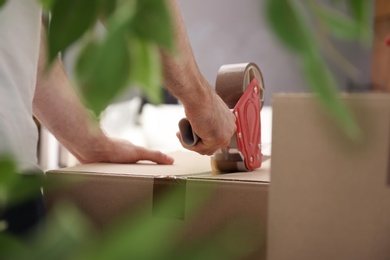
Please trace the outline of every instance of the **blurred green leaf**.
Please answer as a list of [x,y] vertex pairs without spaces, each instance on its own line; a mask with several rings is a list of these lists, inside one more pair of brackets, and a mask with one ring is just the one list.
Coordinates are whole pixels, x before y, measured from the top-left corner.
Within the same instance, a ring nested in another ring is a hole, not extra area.
[[281,42],[287,46],[298,55],[301,61],[304,74],[309,87],[315,92],[318,93],[318,97],[325,110],[329,111],[334,117],[345,132],[349,138],[356,139],[360,137],[360,129],[346,106],[337,96],[338,92],[336,85],[331,74],[328,72],[327,67],[319,49],[319,45],[311,32],[308,22],[305,22],[305,15],[301,9],[295,5],[295,1],[285,0],[268,0],[266,9],[268,20],[272,29]]
[[11,156],[3,155],[0,158],[0,173],[1,171],[0,178],[0,208],[5,206],[5,205],[9,204],[10,196],[11,195],[10,191],[17,180],[18,179],[18,175],[16,173],[16,165]]
[[34,250],[36,257],[35,259],[68,259],[85,245],[84,243],[88,241],[90,230],[90,225],[83,215],[71,204],[64,203],[57,205],[52,217],[48,222],[47,227],[43,230],[43,234],[37,234],[42,239],[35,239],[36,242],[31,246]]
[[293,3],[288,0],[267,0],[266,5],[266,16],[269,24],[274,33],[281,43],[285,45],[292,50],[299,53],[304,52],[312,45],[312,41],[308,36],[310,32],[308,27],[302,25],[302,16],[296,9]]
[[6,233],[0,232],[0,259],[18,259],[17,256],[22,254],[26,254],[27,252],[26,245],[19,239],[11,235]]
[[341,39],[346,40],[355,40],[359,38],[359,27],[356,21],[347,15],[336,9],[333,9],[325,5],[321,4],[316,4],[314,1],[311,6],[313,7],[313,11],[317,14],[316,18],[317,17],[330,33],[332,35]]
[[71,204],[63,202],[64,203],[57,203],[56,207],[49,213],[46,225],[38,227],[35,233],[31,234],[30,240],[24,246],[25,250],[18,252],[14,252],[15,258],[20,260],[41,259],[59,259],[57,260],[75,259],[80,252],[93,237],[92,229],[85,217]]
[[98,14],[98,1],[92,0],[62,0],[58,1],[55,1],[52,11],[52,16],[48,32],[48,57],[49,61],[53,61],[57,56],[59,52],[63,52],[73,43],[83,35],[85,31],[95,24]]
[[[130,27],[131,23],[131,21],[134,17],[135,11],[136,13],[136,8],[137,0],[117,0],[116,3],[115,10],[112,10],[111,16],[109,18],[106,22],[107,26],[107,27],[111,28],[112,27],[117,27],[121,25],[122,24],[126,24],[127,27]],[[99,0],[102,1],[111,1],[109,0]],[[102,4],[100,8],[103,8]],[[131,30],[129,30],[129,33],[131,33]],[[108,5],[107,3],[106,6]]]
[[41,193],[40,188],[44,185],[45,177],[42,172],[33,172],[26,174],[16,174],[17,178],[15,182],[11,185],[9,185],[9,193],[13,195],[9,197],[7,204],[15,204],[20,203],[28,199]]
[[331,114],[337,121],[349,138],[356,141],[361,137],[361,130],[347,106],[341,101],[335,88],[335,83],[323,60],[316,55],[308,53],[308,54],[301,57],[303,67],[303,71],[307,81],[314,92],[318,93],[318,97],[327,112]]
[[114,12],[117,6],[117,1],[115,0],[98,0],[99,2],[99,13],[101,18],[106,19]]
[[95,40],[91,38],[86,41],[79,54],[77,60],[75,67],[75,71],[78,82],[81,85],[85,85],[90,80],[92,80],[90,78],[94,76],[93,74],[93,70],[94,66],[97,62],[98,54],[100,46],[101,47],[99,43]]
[[17,176],[16,173],[16,164],[10,155],[3,155],[1,156],[0,157],[0,172],[3,174],[0,174],[0,184],[8,185],[9,184],[13,182]]
[[364,24],[367,19],[369,10],[370,10],[370,1],[364,0],[347,0],[347,2],[351,9],[351,12],[354,17],[360,24]]
[[130,72],[130,56],[127,44],[128,44],[126,32],[128,26],[124,23],[119,25],[114,28],[109,28],[107,35],[101,45],[94,44],[90,44],[91,49],[85,49],[77,63],[76,68],[81,90],[88,106],[98,115],[112,102],[113,98],[125,88],[129,78]]
[[349,0],[348,3],[350,7],[351,11],[352,14],[356,21],[358,25],[359,34],[360,38],[364,43],[371,44],[373,37],[372,23],[370,20],[372,9],[371,4],[372,6],[372,1],[362,0]]
[[38,0],[41,4],[43,8],[47,11],[50,11],[52,8],[54,4],[54,2],[57,0]]
[[133,60],[132,69],[132,81],[139,84],[142,90],[147,97],[149,101],[156,104],[161,103],[162,99],[162,73],[161,62],[158,48],[155,45],[142,40],[136,39],[132,39],[131,43],[129,46],[132,53]]
[[0,0],[0,9],[6,2],[6,0]]
[[165,0],[138,0],[137,2],[136,11],[132,25],[135,32],[139,37],[143,38],[148,41],[151,41],[171,51],[174,49],[174,36],[172,22],[170,14],[169,9]]
[[4,155],[0,157],[0,207],[9,206],[14,204],[19,203],[29,198],[37,193],[42,186],[44,182],[44,175],[40,172],[32,172],[28,174],[18,174],[17,171],[16,162],[9,156]]

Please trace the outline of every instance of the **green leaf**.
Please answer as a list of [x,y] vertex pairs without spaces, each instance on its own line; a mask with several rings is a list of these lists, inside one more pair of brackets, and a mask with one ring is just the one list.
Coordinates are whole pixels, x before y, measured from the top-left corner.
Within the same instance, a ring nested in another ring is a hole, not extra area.
[[94,238],[89,235],[93,234],[90,223],[78,210],[74,205],[62,202],[57,204],[55,208],[50,210],[44,228],[38,228],[36,233],[31,234],[27,244],[26,244],[23,252],[13,252],[17,254],[11,259],[83,259],[76,257],[77,255],[86,244]]
[[44,178],[42,173],[34,173],[22,175],[17,173],[17,167],[15,161],[9,156],[4,155],[0,157],[0,208],[6,205],[11,205],[19,203],[29,198],[39,192],[44,182]]
[[47,11],[50,11],[52,8],[54,4],[54,2],[57,0],[38,0],[41,4],[43,8]]
[[58,53],[64,51],[73,43],[83,35],[85,31],[95,24],[98,14],[98,2],[94,0],[61,0],[55,2],[53,7],[51,20],[48,32],[48,40],[49,56],[48,54],[49,61],[53,61],[57,57]]
[[93,77],[93,70],[94,66],[97,62],[99,49],[101,47],[99,43],[93,39],[88,39],[88,40],[83,47],[79,53],[75,67],[76,79],[77,77],[78,82],[81,86],[87,84],[91,77]]
[[371,15],[372,6],[372,1],[362,0],[349,0],[348,3],[351,10],[352,15],[355,19],[358,25],[358,27],[360,38],[364,43],[370,44],[373,38],[373,29],[372,31],[373,26],[370,19]]
[[165,0],[138,0],[136,8],[136,13],[132,24],[134,32],[140,37],[146,40],[151,41],[171,51],[174,49],[174,35],[171,17],[167,4]]
[[318,93],[318,98],[325,109],[334,117],[345,132],[350,138],[356,140],[361,136],[360,129],[345,104],[338,98],[336,86],[332,76],[329,72],[319,50],[318,44],[312,34],[307,21],[305,24],[305,15],[294,3],[294,1],[284,0],[267,0],[266,14],[272,30],[282,43],[298,54],[303,66],[302,69],[309,86],[314,92]]
[[0,9],[6,2],[6,0],[0,0]]
[[368,7],[369,7],[370,1],[364,0],[347,0],[349,7],[350,5],[351,12],[355,19],[361,23],[363,23],[366,21],[367,17],[367,11],[371,9],[367,8]]
[[41,192],[40,189],[44,184],[45,178],[43,173],[39,172],[31,173],[23,175],[21,174],[17,174],[17,179],[10,188],[10,195],[8,201],[9,204],[15,204],[20,203],[34,196],[36,196]]
[[12,188],[14,184],[18,179],[18,176],[16,172],[16,165],[15,163],[10,156],[6,155],[2,155],[0,158],[0,173],[1,171],[0,178],[0,208],[8,204],[9,204],[10,196],[12,195],[10,191]]
[[102,112],[118,93],[122,91],[126,86],[130,73],[130,55],[128,49],[127,33],[127,24],[121,24],[109,31],[101,45],[96,45],[92,44],[90,50],[85,49],[78,60],[76,67],[76,73],[84,97],[89,107],[98,115]]
[[162,102],[162,73],[161,62],[159,52],[156,46],[145,41],[136,39],[132,39],[130,47],[130,50],[132,53],[133,60],[132,81],[139,84],[142,90],[150,102],[157,104]]
[[335,83],[323,60],[316,55],[309,53],[307,55],[301,56],[301,59],[305,76],[309,86],[314,92],[318,93],[319,100],[327,111],[333,116],[346,134],[351,140],[357,141],[361,136],[361,130],[347,106],[340,100],[337,94],[338,93],[335,87]]
[[269,24],[272,30],[281,43],[285,45],[290,49],[296,52],[303,52],[310,48],[311,43],[309,35],[310,35],[310,30],[303,23],[301,19],[302,15],[293,3],[288,0],[267,0],[266,5],[266,16]]
[[0,158],[0,172],[3,174],[0,174],[0,183],[2,184],[6,184],[11,182],[15,179],[16,169],[16,164],[10,155],[1,155]]
[[9,234],[0,232],[0,259],[19,259],[15,257],[17,256],[16,255],[21,253],[22,251],[25,255],[27,253],[26,251],[26,247],[20,239]]
[[112,14],[113,14],[117,6],[117,1],[115,0],[99,0],[99,9],[100,17],[104,19],[106,19]]
[[340,11],[321,4],[317,4],[313,2],[311,6],[312,6],[315,13],[320,20],[326,27],[327,30],[334,36],[344,40],[355,40],[359,38],[359,27],[355,20]]

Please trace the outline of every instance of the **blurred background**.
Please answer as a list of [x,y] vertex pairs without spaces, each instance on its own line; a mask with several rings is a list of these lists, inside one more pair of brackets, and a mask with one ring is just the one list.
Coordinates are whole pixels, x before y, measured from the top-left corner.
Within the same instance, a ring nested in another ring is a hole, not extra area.
[[[273,92],[298,92],[307,91],[296,57],[279,43],[270,30],[263,14],[264,5],[265,1],[253,0],[240,1],[230,0],[216,0],[210,1],[204,0],[192,1],[180,0],[180,5],[187,28],[189,38],[200,68],[210,83],[214,85],[216,73],[221,65],[226,64],[252,61],[256,63],[262,71],[266,87],[266,98],[265,105],[270,106]],[[341,89],[346,89],[349,84],[369,84],[371,80],[371,50],[363,47],[357,42],[345,42],[332,40],[336,47],[343,56],[360,71],[359,82],[354,82],[335,67],[332,71],[336,73],[336,79]],[[373,9],[375,1],[370,1]]]
[[[267,25],[262,10],[265,1],[253,0],[239,1],[231,0],[195,1],[179,0],[188,35],[200,70],[213,87],[219,67],[224,64],[251,62],[256,63],[262,71],[266,88],[265,105],[262,111],[262,142],[264,146],[264,153],[270,153],[272,114],[272,94],[279,92],[302,92],[307,90],[300,68],[297,57],[280,45]],[[127,139],[136,144],[168,152],[183,149],[175,136],[178,129],[177,122],[185,115],[182,106],[169,96],[165,100],[167,104],[156,106],[149,104],[136,88],[131,88],[118,98],[104,113],[101,120],[102,125],[108,135]],[[345,90],[353,88],[363,89],[372,87],[372,50],[355,42],[344,42],[331,39],[334,46],[359,72],[357,78],[352,79],[331,63],[331,70],[335,74],[337,83],[340,89]],[[77,163],[55,140],[46,130],[42,128],[41,132],[40,157],[40,164],[45,170],[72,165]],[[79,46],[75,46],[64,56],[64,62],[70,76],[72,77],[73,63]],[[374,17],[374,1],[372,1],[372,17]]]

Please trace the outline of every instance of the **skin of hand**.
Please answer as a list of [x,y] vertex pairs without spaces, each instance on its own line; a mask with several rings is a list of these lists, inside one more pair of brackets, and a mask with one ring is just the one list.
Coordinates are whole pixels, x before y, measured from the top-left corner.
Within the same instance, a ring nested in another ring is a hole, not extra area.
[[235,118],[227,106],[215,92],[201,73],[197,65],[188,39],[186,33],[184,22],[181,16],[176,0],[169,1],[172,13],[175,35],[176,49],[178,53],[176,55],[161,51],[164,71],[164,86],[175,96],[181,101],[185,109],[185,113],[195,133],[200,137],[201,141],[194,146],[190,147],[184,144],[179,132],[177,135],[183,147],[201,154],[211,155],[220,148],[227,147],[236,129]]
[[102,130],[89,112],[83,105],[66,75],[63,69],[62,63],[58,60],[52,65],[49,71],[45,71],[46,59],[45,32],[42,28],[40,50],[36,88],[33,103],[33,114],[57,139],[61,143],[82,163],[102,162],[125,163],[134,163],[140,160],[149,160],[161,164],[173,164],[174,159],[160,152],[147,149],[143,147],[137,146],[128,141],[110,138]]
[[200,138],[197,144],[193,146],[188,146],[183,143],[180,132],[176,133],[183,147],[190,150],[195,151],[201,154],[211,155],[215,153],[217,149],[228,146],[233,135],[236,129],[235,120],[235,116],[231,113],[229,109],[219,96],[212,92],[209,96],[211,100],[206,102],[199,102],[196,107],[190,106],[185,107],[185,113],[187,118],[190,122],[193,130]]
[[126,140],[113,138],[107,138],[106,142],[104,142],[107,146],[99,156],[94,156],[89,160],[85,160],[81,158],[82,163],[104,162],[117,163],[134,163],[141,160],[148,160],[154,162],[158,164],[173,164],[174,161],[173,158],[159,151],[147,149],[141,146],[137,146]]

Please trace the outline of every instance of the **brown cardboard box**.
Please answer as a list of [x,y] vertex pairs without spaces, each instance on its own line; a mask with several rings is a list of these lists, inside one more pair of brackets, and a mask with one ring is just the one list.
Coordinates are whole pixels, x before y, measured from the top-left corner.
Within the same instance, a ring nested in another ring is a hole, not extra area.
[[272,183],[270,189],[268,237],[268,260],[275,260],[307,260],[338,260],[386,260],[390,259],[390,177],[389,173],[390,123],[390,94],[351,94],[342,96],[353,112],[364,133],[363,140],[359,144],[348,141],[330,117],[322,109],[313,95],[305,94],[282,94],[274,97],[273,106],[272,161]]
[[[62,199],[66,199],[75,203],[91,220],[97,227],[102,229],[114,222],[121,216],[128,213],[135,214],[140,206],[146,208],[149,218],[164,217],[175,219],[183,229],[181,243],[186,243],[195,237],[202,238],[219,231],[225,226],[238,220],[243,220],[250,225],[250,229],[239,235],[256,242],[256,248],[250,259],[265,259],[266,251],[266,232],[269,178],[269,167],[270,161],[264,161],[262,168],[252,172],[217,175],[211,172],[210,160],[208,156],[203,156],[190,152],[177,152],[173,154],[176,163],[172,166],[157,165],[145,162],[134,165],[116,164],[97,164],[81,165],[47,172],[49,183],[60,181],[65,177],[77,180],[74,185],[65,187],[54,192],[48,188],[45,196],[46,202],[49,208]],[[155,203],[159,198],[160,191],[172,188],[179,187],[178,206],[173,212],[159,212]],[[195,214],[191,214],[188,206],[191,200],[204,194],[208,194]]]

